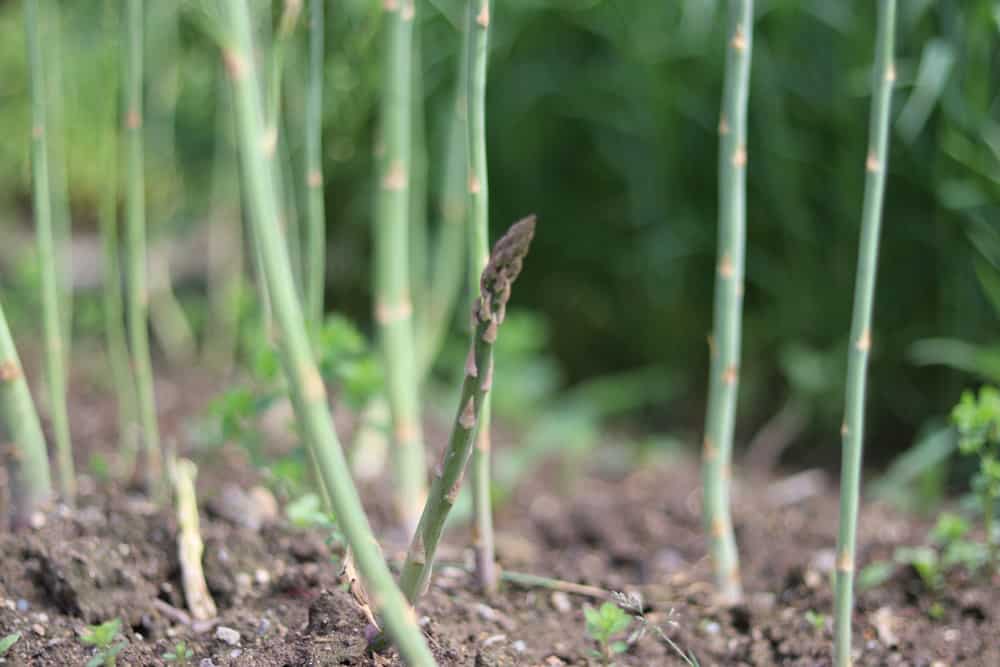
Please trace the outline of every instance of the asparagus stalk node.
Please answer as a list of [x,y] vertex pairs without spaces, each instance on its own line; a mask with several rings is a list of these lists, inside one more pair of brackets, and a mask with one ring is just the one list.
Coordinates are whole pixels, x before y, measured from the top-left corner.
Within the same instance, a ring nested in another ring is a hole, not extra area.
[[[436,469],[429,496],[407,554],[400,577],[400,587],[409,601],[414,604],[424,592],[429,582],[436,551],[446,519],[458,496],[465,470],[471,454],[484,405],[493,381],[493,350],[499,327],[504,320],[512,284],[519,274],[534,235],[536,219],[532,216],[515,223],[497,243],[481,276],[479,296],[473,308],[473,321],[475,332],[465,367],[465,375],[460,394],[458,408],[448,447]],[[388,644],[384,636],[378,636],[371,643],[373,650],[381,650]]]
[[[490,0],[470,0],[467,12],[467,51],[468,66],[467,101],[469,172],[468,187],[471,213],[470,238],[470,260],[473,294],[475,293],[477,276],[485,269],[489,250],[488,188],[485,122],[485,105],[490,13]],[[490,401],[487,395],[484,405],[475,448],[472,455],[472,481],[474,512],[473,545],[478,583],[486,591],[494,591],[497,585],[491,499],[491,474]]]
[[6,432],[0,432],[0,442],[5,443],[1,451],[11,484],[12,524],[15,528],[30,525],[34,517],[51,497],[51,485],[47,449],[39,420],[2,307],[0,307],[0,424]]
[[739,377],[742,309],[744,282],[745,220],[746,129],[753,19],[753,0],[730,0],[728,39],[723,102],[719,125],[719,193],[718,258],[714,300],[713,333],[710,339],[710,379],[703,452],[704,516],[719,597],[725,603],[736,603],[742,596],[737,547],[733,531],[730,505],[731,459]]
[[144,458],[143,475],[146,486],[155,495],[160,495],[163,489],[162,464],[148,335],[148,309],[149,301],[147,261],[142,120],[143,60],[143,0],[125,0],[126,20],[123,26],[126,47],[123,62],[124,131],[126,147],[125,168],[127,172],[125,195],[128,256],[128,331],[137,392]]
[[380,613],[404,660],[412,667],[432,667],[436,664],[417,626],[415,614],[395,584],[368,523],[335,432],[324,385],[313,356],[298,296],[294,285],[288,253],[280,228],[276,180],[279,176],[273,153],[266,148],[267,131],[260,81],[253,58],[252,29],[246,0],[219,0],[226,24],[220,29],[224,60],[233,85],[244,189],[256,249],[268,290],[278,331],[277,341],[281,360],[293,398],[293,406],[324,489],[371,594],[374,605]]
[[385,83],[381,114],[382,148],[378,163],[379,194],[375,227],[376,317],[386,372],[386,391],[393,424],[394,462],[397,487],[397,510],[403,525],[410,531],[416,524],[417,512],[426,498],[426,466],[422,433],[414,336],[412,296],[409,281],[409,235],[408,228],[411,142],[412,36],[415,10],[413,0],[384,4],[385,56]]
[[846,667],[852,663],[851,651],[854,563],[862,454],[867,365],[871,342],[871,328],[878,250],[888,157],[888,131],[892,89],[896,76],[893,56],[896,6],[895,0],[879,0],[873,78],[873,95],[870,113],[869,146],[865,164],[866,176],[852,319],[845,402],[845,416],[841,432],[843,449],[842,460],[839,527],[836,568],[834,628],[834,662],[837,667]]
[[52,200],[53,194],[50,188],[48,133],[46,77],[41,49],[40,24],[36,2],[28,2],[25,6],[25,21],[30,79],[31,114],[32,118],[31,145],[34,214],[41,271],[41,295],[45,349],[45,364],[50,416],[56,444],[59,491],[64,501],[71,504],[75,501],[76,483],[66,401],[66,321],[61,318],[60,311],[68,302],[61,294],[61,267],[58,261],[53,228]]

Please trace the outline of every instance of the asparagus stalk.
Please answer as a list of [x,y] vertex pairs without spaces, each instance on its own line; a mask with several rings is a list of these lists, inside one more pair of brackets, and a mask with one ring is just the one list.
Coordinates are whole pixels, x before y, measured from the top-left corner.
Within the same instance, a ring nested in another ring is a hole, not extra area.
[[[138,433],[136,387],[129,362],[121,282],[117,220],[118,187],[117,168],[118,136],[116,129],[114,94],[118,92],[118,79],[110,81],[112,90],[107,107],[107,124],[102,149],[101,163],[107,175],[99,206],[98,220],[102,246],[103,273],[102,300],[108,358],[117,400],[119,435],[118,473],[127,479],[134,471]],[[111,24],[114,20],[114,12],[106,7],[105,19]],[[116,72],[117,62],[113,62],[110,72]]]
[[63,351],[64,363],[68,364],[71,356],[73,312],[72,263],[71,243],[72,227],[66,172],[65,130],[64,115],[66,89],[64,85],[62,44],[64,39],[59,3],[50,0],[41,4],[43,25],[48,36],[42,42],[47,97],[47,147],[49,163],[49,178],[51,194],[51,210],[59,299],[59,309],[63,330]]
[[[470,257],[473,295],[476,289],[476,278],[484,269],[489,258],[488,233],[488,188],[485,129],[485,102],[490,14],[490,0],[470,0],[467,16],[468,51],[467,94],[469,173],[468,185],[471,214]],[[486,396],[472,463],[472,481],[474,512],[473,541],[477,578],[480,585],[486,591],[495,590],[497,584],[490,488],[491,479],[490,468],[490,399]]]
[[37,414],[3,310],[0,305],[0,424],[5,426],[3,453],[11,486],[12,522],[15,528],[28,525],[33,517],[51,497],[51,485],[46,445]]
[[[452,430],[448,447],[436,469],[433,483],[401,572],[400,585],[409,602],[415,603],[427,588],[436,550],[447,516],[458,497],[465,469],[470,457],[480,419],[493,379],[493,348],[499,327],[504,319],[512,284],[520,272],[535,231],[535,217],[531,216],[516,223],[497,243],[481,276],[479,295],[473,308],[474,336],[469,350],[456,418]],[[372,646],[379,649],[383,640],[376,640]]]
[[[413,326],[416,337],[422,329],[422,322],[427,316],[427,299],[429,295],[429,240],[427,207],[428,203],[428,167],[427,122],[424,104],[425,100],[421,30],[420,22],[415,19],[412,36],[410,111],[410,164],[408,184],[409,206],[408,220],[406,225],[409,250],[409,284],[414,316]],[[418,385],[423,378],[419,373],[418,361]],[[419,339],[415,338],[415,344],[419,347]]]
[[840,519],[837,554],[834,627],[834,663],[839,667],[852,664],[851,652],[854,564],[863,438],[866,377],[869,351],[871,347],[871,328],[878,250],[888,157],[888,130],[892,88],[896,77],[894,62],[895,0],[879,0],[873,78],[873,95],[870,112],[869,145],[865,167],[866,176],[849,351],[844,422],[841,431],[843,449],[840,504]]
[[404,660],[413,667],[430,667],[436,664],[419,630],[413,611],[395,585],[366,518],[335,432],[324,386],[312,354],[303,316],[293,282],[288,254],[280,231],[276,188],[277,166],[264,144],[266,133],[260,84],[253,58],[250,17],[245,0],[221,0],[219,5],[232,32],[222,36],[224,57],[233,84],[241,161],[250,218],[280,335],[278,341],[282,362],[293,396],[293,406],[334,511],[373,597]]
[[124,129],[126,148],[125,167],[127,171],[127,181],[125,193],[128,258],[128,330],[135,376],[145,459],[143,472],[147,488],[157,494],[162,486],[161,473],[162,465],[147,325],[148,291],[142,122],[143,44],[143,0],[125,0],[126,20],[124,24],[126,49],[123,60],[123,105],[125,110]]
[[306,231],[308,262],[306,287],[307,319],[315,326],[319,326],[322,321],[324,311],[325,271],[325,222],[322,153],[322,113],[324,46],[324,0],[310,0],[309,11],[309,47],[308,84],[305,115],[305,171],[307,227]]
[[175,489],[176,507],[178,526],[178,556],[182,577],[182,584],[187,605],[194,620],[203,621],[215,617],[217,613],[217,608],[207,586],[202,565],[204,547],[201,535],[195,483],[197,468],[193,462],[187,459],[180,459],[173,463],[173,481]]
[[38,249],[41,266],[41,279],[46,378],[48,387],[50,413],[56,444],[60,493],[65,501],[71,504],[75,501],[76,485],[66,401],[66,383],[64,337],[65,323],[60,316],[60,293],[59,276],[53,231],[47,143],[47,95],[40,40],[40,26],[36,2],[28,2],[25,6],[25,13],[32,116],[31,146],[33,177],[33,199]]
[[737,602],[742,596],[738,557],[730,511],[730,468],[739,376],[743,290],[745,234],[745,197],[746,127],[753,21],[753,0],[730,0],[728,41],[722,113],[720,117],[718,263],[714,302],[714,328],[711,341],[710,379],[703,458],[704,514],[719,597],[726,602]]
[[409,272],[408,222],[411,139],[411,61],[412,28],[415,14],[414,0],[401,0],[383,5],[385,14],[385,84],[381,110],[382,142],[378,167],[380,188],[375,227],[376,315],[386,371],[386,388],[393,425],[395,475],[398,487],[397,510],[402,523],[409,531],[416,525],[417,513],[426,496],[426,467],[420,416]]

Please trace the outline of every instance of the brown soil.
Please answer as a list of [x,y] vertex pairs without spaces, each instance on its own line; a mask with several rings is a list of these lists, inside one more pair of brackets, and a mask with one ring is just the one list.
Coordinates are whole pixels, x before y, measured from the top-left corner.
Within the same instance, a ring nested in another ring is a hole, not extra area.
[[[336,581],[338,546],[327,546],[326,535],[271,521],[256,529],[237,525],[207,511],[202,518],[207,584],[219,607],[219,618],[201,624],[186,620],[176,550],[176,519],[135,495],[86,483],[77,510],[59,509],[40,528],[21,534],[0,536],[0,635],[18,631],[23,636],[5,656],[8,665],[84,665],[94,652],[78,640],[85,625],[120,617],[129,643],[118,659],[123,665],[162,665],[162,656],[182,637],[195,652],[191,665],[397,665],[397,657],[365,655],[364,616]],[[696,467],[686,460],[670,460],[609,478],[590,474],[557,490],[550,481],[560,477],[545,470],[525,482],[498,516],[498,557],[505,568],[644,596],[647,622],[662,629],[677,645],[693,652],[702,665],[830,665],[832,595],[829,581],[837,513],[836,497],[818,473],[790,481],[742,480],[735,491],[736,520],[748,600],[730,609],[714,604],[700,525]],[[505,583],[497,595],[480,595],[466,569],[465,532],[452,531],[430,591],[418,608],[423,629],[441,665],[467,666],[600,664],[584,629],[583,607],[601,601],[583,596]],[[855,645],[858,665],[1000,665],[1000,599],[995,580],[954,572],[939,593],[926,592],[915,573],[902,569],[885,584],[859,594],[855,617]],[[897,545],[921,544],[928,525],[872,505],[864,508],[858,565],[889,558]],[[683,665],[651,629],[615,661],[619,665]],[[113,442],[114,414],[94,399],[76,421],[91,420],[77,444],[84,451]],[[251,485],[251,472],[223,470],[221,461],[203,460],[199,488],[206,498],[217,495],[223,478]],[[401,540],[385,527],[386,492],[368,488],[363,494],[390,557],[402,553]],[[207,390],[205,383],[181,396],[165,419],[167,436],[180,434],[182,421],[173,412],[196,413]],[[238,643],[226,643],[221,627],[239,632]],[[810,622],[809,611],[826,614],[826,621]]]

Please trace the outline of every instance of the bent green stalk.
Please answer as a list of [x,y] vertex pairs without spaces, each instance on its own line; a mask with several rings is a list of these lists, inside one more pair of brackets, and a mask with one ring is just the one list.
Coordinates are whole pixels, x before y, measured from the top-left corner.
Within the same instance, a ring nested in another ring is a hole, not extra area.
[[710,349],[710,375],[703,457],[704,516],[719,597],[726,602],[736,602],[742,597],[737,548],[733,532],[730,503],[730,469],[739,375],[743,292],[744,287],[746,128],[753,21],[753,0],[731,0],[729,4],[729,23],[723,104],[719,125],[719,192],[718,259],[714,301],[714,321]]
[[836,568],[834,629],[834,662],[837,667],[845,667],[852,663],[851,652],[854,564],[862,455],[867,366],[872,337],[871,328],[878,250],[888,157],[888,134],[892,87],[896,77],[894,63],[895,0],[879,0],[873,78],[873,94],[870,113],[869,144],[865,166],[866,176],[849,351],[845,404],[845,417],[841,432],[843,445],[840,501],[840,516]]
[[143,0],[125,0],[126,19],[124,23],[123,92],[124,122],[127,180],[125,195],[128,266],[127,298],[128,302],[128,328],[143,440],[144,464],[143,475],[147,488],[156,495],[163,487],[161,476],[162,464],[147,326],[149,297],[147,260],[142,122],[143,60]]
[[65,322],[60,316],[60,284],[53,230],[47,142],[47,108],[45,74],[41,51],[39,18],[35,1],[25,3],[25,23],[26,27],[32,120],[31,145],[34,214],[41,272],[41,295],[45,344],[45,363],[50,413],[56,445],[60,492],[65,502],[72,504],[75,499],[76,485],[66,401],[65,340]]
[[378,163],[379,193],[375,226],[376,315],[386,372],[386,389],[393,425],[394,460],[397,491],[397,510],[403,525],[410,531],[415,526],[426,492],[426,467],[420,413],[414,339],[413,312],[409,279],[409,237],[408,228],[411,139],[412,37],[415,10],[413,0],[384,4],[385,58],[381,121],[382,144]]
[[325,272],[325,223],[322,154],[322,112],[324,45],[324,0],[310,0],[309,13],[309,46],[308,83],[305,116],[305,172],[307,226],[306,230],[308,265],[306,288],[307,318],[314,328],[321,326],[324,310]]
[[[467,107],[469,167],[468,186],[471,215],[469,251],[473,294],[477,288],[477,278],[485,268],[489,252],[488,187],[485,128],[485,107],[489,25],[491,18],[490,0],[471,0],[467,11],[468,61]],[[491,483],[490,462],[490,400],[486,398],[472,463],[472,483],[474,510],[473,545],[475,556],[477,578],[483,590],[492,591],[497,586],[490,487]]]
[[[445,521],[461,490],[462,479],[471,454],[485,403],[493,382],[494,372],[493,350],[499,327],[503,322],[512,286],[520,272],[534,235],[536,221],[533,216],[515,223],[497,243],[481,276],[479,294],[472,311],[475,334],[470,344],[456,417],[452,429],[448,447],[436,469],[434,479],[416,531],[412,539],[400,576],[400,587],[410,602],[414,604],[427,588]],[[372,648],[377,651],[385,647],[385,639],[378,637],[372,641]]]
[[264,119],[263,97],[254,61],[249,12],[245,0],[219,0],[230,33],[222,36],[224,57],[233,84],[240,156],[250,219],[279,332],[277,336],[281,360],[294,398],[293,406],[323,483],[343,532],[379,609],[403,659],[413,667],[432,667],[435,662],[417,626],[415,614],[395,584],[368,523],[335,432],[323,382],[312,354],[309,338],[293,280],[287,249],[280,229],[276,182],[279,176],[273,153],[267,151],[263,141],[267,132]]
[[0,433],[4,442],[3,455],[10,482],[13,526],[17,528],[29,525],[34,514],[41,509],[51,496],[51,486],[48,455],[39,420],[3,310],[0,305],[0,423],[7,431]]

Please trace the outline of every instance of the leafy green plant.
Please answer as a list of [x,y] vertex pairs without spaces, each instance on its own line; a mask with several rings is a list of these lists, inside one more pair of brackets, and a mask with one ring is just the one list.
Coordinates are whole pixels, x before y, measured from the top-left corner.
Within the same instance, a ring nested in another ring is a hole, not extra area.
[[5,656],[10,649],[20,640],[21,634],[17,632],[14,632],[3,637],[0,641],[0,657]]
[[602,604],[600,608],[596,609],[590,606],[584,607],[587,634],[599,647],[592,653],[607,665],[613,664],[612,656],[625,652],[628,648],[628,643],[622,639],[615,639],[627,630],[632,622],[632,616],[616,604],[610,601]]
[[811,625],[816,632],[822,632],[825,628],[827,618],[825,614],[819,613],[811,609],[810,609],[805,612],[804,617],[807,622]]
[[998,542],[994,522],[996,501],[1000,496],[1000,390],[991,386],[985,386],[980,389],[978,397],[971,391],[964,392],[959,403],[952,411],[952,419],[958,430],[960,451],[967,455],[976,455],[979,460],[979,469],[972,480],[972,490],[978,496],[981,506],[991,564],[995,568],[998,562]]
[[166,662],[171,662],[180,666],[184,666],[188,665],[190,660],[194,657],[194,652],[183,639],[177,642],[172,650],[163,654],[162,657]]
[[81,643],[95,648],[96,652],[87,663],[87,667],[115,667],[117,656],[128,644],[127,640],[120,636],[121,626],[121,619],[115,618],[104,623],[87,627],[87,632],[80,639]]

